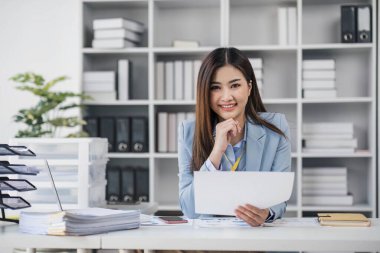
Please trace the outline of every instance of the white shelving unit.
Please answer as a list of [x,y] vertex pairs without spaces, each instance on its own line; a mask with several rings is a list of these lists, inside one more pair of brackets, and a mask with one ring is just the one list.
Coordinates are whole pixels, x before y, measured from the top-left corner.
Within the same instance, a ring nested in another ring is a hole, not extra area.
[[31,209],[36,210],[52,210],[56,211],[58,207],[47,169],[45,165],[45,159],[48,161],[61,202],[63,209],[82,208],[97,206],[106,207],[105,194],[106,180],[105,175],[106,164],[108,160],[107,153],[108,144],[106,139],[98,138],[15,138],[10,140],[10,145],[21,145],[26,146],[34,150],[36,157],[30,158],[17,157],[10,160],[14,163],[21,163],[30,166],[35,166],[40,169],[40,172],[35,178],[34,184],[37,186],[37,190],[29,193],[21,193],[29,198],[32,205]]
[[[195,101],[155,100],[155,65],[156,61],[177,60],[201,60],[207,53],[220,46],[233,46],[242,50],[249,57],[261,57],[264,61],[264,72],[263,101],[269,111],[281,112],[286,115],[291,129],[292,155],[292,170],[296,172],[296,180],[293,194],[288,204],[288,216],[304,217],[308,212],[327,211],[353,211],[364,212],[371,216],[376,216],[376,68],[376,40],[377,22],[376,18],[377,0],[343,0],[324,1],[312,0],[209,0],[181,1],[159,0],[112,0],[108,1],[90,0],[82,0],[82,71],[95,70],[116,70],[116,59],[127,58],[133,62],[132,99],[126,102],[117,101],[110,103],[89,103],[88,114],[96,116],[146,116],[149,121],[149,152],[143,154],[125,153],[110,153],[111,163],[130,165],[135,164],[148,166],[150,175],[150,201],[158,203],[160,210],[179,210],[178,201],[178,177],[177,154],[164,154],[156,152],[157,130],[156,113],[162,112],[194,111]],[[311,165],[326,166],[348,166],[348,190],[354,194],[354,206],[303,206],[302,201],[302,167]],[[311,154],[302,152],[302,124],[320,121],[335,122],[354,122],[359,149],[356,153],[350,155],[332,154]],[[98,18],[114,18],[124,17],[143,22],[147,28],[140,48],[132,48],[103,50],[90,48],[92,37],[92,20]],[[336,83],[338,99],[302,99],[302,59],[334,58],[336,63]],[[340,6],[344,4],[372,4],[373,43],[340,44]],[[297,24],[298,36],[296,45],[277,45],[277,7],[297,7]],[[195,40],[200,42],[200,48],[171,48],[171,42],[176,39]]]

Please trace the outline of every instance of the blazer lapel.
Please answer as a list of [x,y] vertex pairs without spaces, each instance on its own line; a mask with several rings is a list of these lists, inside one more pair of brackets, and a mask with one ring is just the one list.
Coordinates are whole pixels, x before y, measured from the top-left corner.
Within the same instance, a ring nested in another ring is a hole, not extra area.
[[248,130],[247,135],[246,152],[246,171],[259,171],[260,169],[262,158],[265,140],[266,138],[266,133],[263,127],[263,126],[247,121]]

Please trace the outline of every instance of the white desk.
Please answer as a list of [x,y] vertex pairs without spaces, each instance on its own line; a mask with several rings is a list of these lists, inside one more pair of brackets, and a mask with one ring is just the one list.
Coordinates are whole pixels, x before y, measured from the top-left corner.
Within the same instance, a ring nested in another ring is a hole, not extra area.
[[30,253],[35,248],[49,248],[70,249],[77,248],[79,252],[86,252],[86,249],[143,249],[147,250],[162,249],[207,250],[245,250],[300,251],[312,250],[317,251],[380,251],[380,219],[372,219],[372,227],[366,228],[308,227],[270,227],[248,228],[197,228],[190,226],[170,226],[140,227],[139,229],[115,232],[91,236],[54,236],[34,235],[19,233],[17,225],[6,225],[0,226],[0,246],[5,247],[28,248]]
[[77,249],[77,252],[80,253],[89,252],[88,249],[101,249],[101,235],[83,236],[84,237],[74,236],[55,236],[37,235],[22,233],[18,232],[18,225],[9,223],[2,223],[0,226],[0,246],[6,248],[26,248],[28,252],[32,253],[37,248],[43,248],[66,249]]
[[372,219],[373,227],[365,228],[312,227],[307,228],[303,227],[270,227],[248,228],[194,228],[190,226],[174,227],[163,226],[159,227],[142,227],[136,230],[115,232],[106,234],[102,236],[102,249],[135,249],[158,250],[163,249],[202,250],[243,250],[298,251],[314,250],[321,251],[380,251],[380,219]]

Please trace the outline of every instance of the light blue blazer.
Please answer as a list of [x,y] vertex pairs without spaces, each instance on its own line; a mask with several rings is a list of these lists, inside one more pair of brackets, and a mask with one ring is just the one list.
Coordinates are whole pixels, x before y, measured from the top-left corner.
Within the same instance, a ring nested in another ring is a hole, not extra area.
[[[279,113],[266,113],[258,114],[262,118],[273,124],[283,131],[288,138],[282,136],[265,127],[252,122],[248,120],[246,124],[248,127],[246,149],[246,171],[290,171],[291,167],[291,151],[289,129],[288,124],[284,115]],[[191,168],[192,158],[192,149],[195,126],[195,120],[186,120],[179,125],[178,130],[178,143],[179,183],[179,200],[181,208],[185,216],[189,218],[198,218],[201,214],[195,214],[193,180],[193,172]],[[286,209],[286,201],[270,208],[274,214],[273,220],[282,217]],[[207,171],[204,163],[200,169]],[[209,172],[212,173],[219,173],[217,172]]]

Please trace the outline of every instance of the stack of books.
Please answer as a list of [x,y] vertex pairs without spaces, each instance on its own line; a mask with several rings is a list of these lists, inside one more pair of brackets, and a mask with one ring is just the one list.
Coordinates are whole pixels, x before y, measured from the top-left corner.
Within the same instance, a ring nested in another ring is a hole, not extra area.
[[86,94],[90,96],[96,101],[102,102],[107,101],[112,101],[116,100],[117,95],[115,81],[115,71],[86,71],[83,75],[83,90]]
[[302,175],[302,197],[304,205],[353,205],[353,198],[352,194],[348,194],[347,167],[314,167],[312,168],[303,168]]
[[193,61],[189,60],[181,61],[183,60],[177,60],[175,61],[160,61],[156,62],[155,98],[160,100],[164,99],[175,100],[194,100],[196,96],[196,86],[198,75],[199,70],[201,65],[201,61],[197,60]]
[[254,71],[255,76],[256,80],[260,95],[263,96],[263,59],[261,58],[249,58],[249,60]]
[[136,47],[141,41],[141,35],[144,31],[144,24],[130,19],[120,18],[112,18],[108,19],[97,19],[93,20],[94,39],[92,42],[92,48],[115,48]]
[[297,11],[296,7],[279,7],[278,10],[278,41],[279,45],[293,45],[297,44]]
[[335,82],[336,75],[335,66],[335,59],[317,59],[315,60],[304,60],[302,65],[303,69],[303,79],[302,83],[303,89],[303,98],[333,98],[337,97]]
[[52,212],[21,212],[20,216],[19,227],[20,232],[34,234],[63,235],[87,235],[110,232],[113,231],[138,228],[140,224],[140,210],[131,210],[127,211],[121,210],[115,210],[100,208],[87,208],[85,209],[76,209],[64,211]]
[[302,133],[303,131],[303,152],[308,153],[332,153],[330,154],[339,153],[350,154],[354,153],[356,148],[358,147],[358,143],[356,138],[354,138],[354,127],[353,123],[347,123],[341,122],[333,123],[329,123],[307,123],[303,124]]
[[174,113],[162,112],[158,112],[158,128],[157,137],[158,135],[157,148],[158,152],[166,153],[167,152],[173,153],[177,152],[177,133],[178,127],[184,120],[191,119],[195,118],[195,112],[186,112],[188,113],[182,112]]

